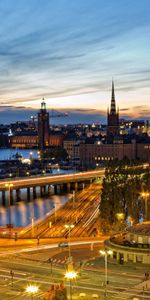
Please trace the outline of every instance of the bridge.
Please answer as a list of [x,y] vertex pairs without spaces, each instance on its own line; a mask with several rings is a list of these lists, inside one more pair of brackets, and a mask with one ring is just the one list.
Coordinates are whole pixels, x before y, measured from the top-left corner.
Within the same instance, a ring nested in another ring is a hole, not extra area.
[[18,178],[5,180],[1,180],[0,183],[0,189],[2,200],[3,205],[7,204],[6,203],[6,192],[8,192],[8,197],[11,205],[11,203],[13,203],[14,190],[16,193],[15,198],[16,200],[20,200],[21,196],[21,189],[26,189],[27,191],[27,197],[29,201],[30,199],[30,195],[32,190],[33,196],[33,198],[36,198],[36,188],[40,186],[40,192],[41,196],[47,195],[51,192],[51,187],[54,186],[54,193],[57,193],[58,189],[62,191],[70,192],[72,186],[73,186],[73,190],[77,191],[79,187],[79,185],[86,183],[91,183],[97,179],[105,177],[104,176],[105,172],[105,168],[100,168],[102,169],[92,171],[72,173],[70,174],[53,175],[31,176],[27,178]]

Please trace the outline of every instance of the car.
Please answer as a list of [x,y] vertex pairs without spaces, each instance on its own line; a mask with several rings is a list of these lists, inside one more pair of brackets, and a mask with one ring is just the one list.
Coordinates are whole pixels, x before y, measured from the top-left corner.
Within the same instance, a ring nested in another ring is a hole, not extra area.
[[63,248],[68,247],[68,242],[60,242],[58,245],[58,247]]

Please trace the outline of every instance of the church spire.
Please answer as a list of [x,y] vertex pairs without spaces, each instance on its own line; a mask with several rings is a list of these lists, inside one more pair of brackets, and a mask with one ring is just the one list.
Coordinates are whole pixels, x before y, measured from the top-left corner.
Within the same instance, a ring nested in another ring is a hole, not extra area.
[[41,104],[41,110],[46,110],[46,103],[44,98],[43,97]]
[[115,94],[114,87],[114,82],[112,79],[112,88],[111,103],[110,110],[107,114],[107,134],[108,136],[112,136],[113,137],[118,135],[119,133],[119,110],[116,110]]
[[110,113],[115,114],[116,112],[116,108],[115,97],[114,84],[114,80],[112,80],[112,89],[111,104]]

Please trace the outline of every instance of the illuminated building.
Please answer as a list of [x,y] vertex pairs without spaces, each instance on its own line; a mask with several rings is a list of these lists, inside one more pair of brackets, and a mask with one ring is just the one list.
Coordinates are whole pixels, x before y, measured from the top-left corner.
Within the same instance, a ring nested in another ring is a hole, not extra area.
[[128,262],[139,263],[150,264],[150,223],[148,220],[147,222],[139,223],[128,228],[127,229],[125,233],[116,234],[116,235],[105,241],[105,248],[112,251],[112,255],[114,259],[121,263]]
[[23,148],[21,149],[28,148],[37,148],[38,142],[38,138],[37,133],[31,132],[20,132],[19,134],[19,132],[17,133],[16,134],[9,137],[9,146],[12,148]]

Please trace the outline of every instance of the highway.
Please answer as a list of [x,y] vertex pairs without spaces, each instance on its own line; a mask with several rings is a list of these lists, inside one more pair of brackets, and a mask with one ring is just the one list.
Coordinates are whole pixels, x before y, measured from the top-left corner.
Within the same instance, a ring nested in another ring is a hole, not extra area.
[[12,185],[13,183],[13,189],[15,189],[31,187],[49,184],[60,184],[69,182],[82,181],[87,180],[94,179],[98,177],[104,176],[105,170],[103,167],[101,170],[99,170],[83,172],[74,173],[70,174],[54,175],[31,176],[27,178],[21,178],[11,179],[5,180],[5,179],[0,181],[0,190],[6,190],[5,184],[7,184],[11,182]]
[[[48,215],[44,220],[31,226],[26,228],[21,231],[21,237],[29,237],[50,238],[60,238],[64,237],[68,240],[70,234],[71,237],[81,237],[96,236],[99,234],[98,229],[99,228],[98,224],[98,220],[100,199],[101,187],[100,183],[93,183],[88,187],[83,190],[78,192],[74,194],[70,200],[62,207],[58,211],[55,207],[52,215]],[[65,224],[73,224],[74,228],[71,229],[69,234],[69,230],[65,228]]]

